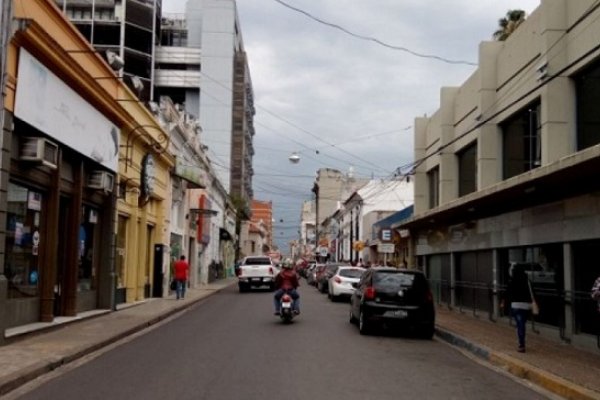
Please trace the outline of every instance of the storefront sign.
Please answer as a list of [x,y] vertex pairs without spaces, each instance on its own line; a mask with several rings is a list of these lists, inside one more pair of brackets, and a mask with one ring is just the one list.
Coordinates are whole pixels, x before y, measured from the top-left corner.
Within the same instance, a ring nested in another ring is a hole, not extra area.
[[378,254],[379,253],[394,253],[395,249],[395,245],[392,243],[379,243],[377,247]]
[[203,169],[198,166],[191,164],[191,161],[186,161],[183,157],[177,156],[176,159],[175,175],[193,184],[195,188],[206,188],[207,177],[206,173]]
[[21,48],[19,56],[19,67],[18,71],[19,83],[17,87],[15,105],[15,115],[24,121],[53,138],[101,164],[115,173],[118,171],[119,131],[114,124],[25,50]]
[[155,171],[155,163],[153,155],[149,153],[143,158],[142,165],[141,178],[142,190],[142,194],[146,197],[153,193],[154,189]]

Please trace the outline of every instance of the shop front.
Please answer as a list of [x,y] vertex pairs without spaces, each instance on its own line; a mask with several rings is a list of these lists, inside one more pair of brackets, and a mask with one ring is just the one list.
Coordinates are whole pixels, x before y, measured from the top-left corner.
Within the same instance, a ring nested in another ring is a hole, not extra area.
[[6,226],[3,240],[5,249],[3,260],[7,287],[4,322],[8,327],[39,321],[52,321],[55,316],[73,316],[82,311],[111,307],[111,271],[112,265],[111,244],[114,207],[114,184],[117,170],[119,143],[118,127],[67,84],[28,49],[21,47],[18,51],[18,63],[14,65],[18,78],[12,112],[5,115],[13,129],[4,132],[3,146],[9,156],[2,160],[8,182],[6,201]]

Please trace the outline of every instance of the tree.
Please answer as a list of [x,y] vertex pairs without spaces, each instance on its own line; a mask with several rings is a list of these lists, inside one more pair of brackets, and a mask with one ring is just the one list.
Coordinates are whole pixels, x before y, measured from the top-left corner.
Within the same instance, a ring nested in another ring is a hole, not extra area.
[[498,22],[499,26],[498,30],[493,33],[493,38],[498,41],[505,41],[518,27],[525,19],[526,13],[522,10],[509,10],[505,17],[501,18]]

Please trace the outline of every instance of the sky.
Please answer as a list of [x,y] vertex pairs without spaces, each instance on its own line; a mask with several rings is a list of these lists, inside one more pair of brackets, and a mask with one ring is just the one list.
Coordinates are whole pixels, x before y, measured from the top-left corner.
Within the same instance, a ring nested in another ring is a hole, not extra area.
[[[541,4],[539,0],[237,0],[241,31],[250,69],[256,107],[253,168],[253,187],[255,198],[262,201],[272,201],[274,218],[273,238],[284,254],[289,250],[289,242],[299,238],[300,220],[302,203],[313,198],[312,190],[318,168],[331,168],[363,178],[391,178],[396,172],[407,173],[413,161],[413,124],[416,117],[433,114],[439,107],[440,88],[460,85],[477,69],[478,47],[482,41],[491,40],[499,19],[505,16],[508,10],[521,9],[528,15]],[[184,13],[186,0],[163,0],[163,12]],[[289,156],[295,153],[301,158],[297,164],[289,162]]]

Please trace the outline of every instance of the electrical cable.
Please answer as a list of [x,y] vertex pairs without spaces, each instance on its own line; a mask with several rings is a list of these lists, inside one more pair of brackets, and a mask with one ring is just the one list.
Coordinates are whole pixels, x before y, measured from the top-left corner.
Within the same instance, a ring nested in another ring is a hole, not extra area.
[[357,34],[339,25],[325,21],[304,10],[290,5],[280,0],[273,0],[285,7],[304,15],[313,20],[324,25],[337,29],[351,36],[359,39],[376,43],[384,47],[405,52],[417,57],[437,60],[449,64],[460,64],[472,66],[476,66],[477,63],[461,60],[452,60],[440,56],[429,54],[424,54],[416,52],[405,47],[388,44],[376,38]]

